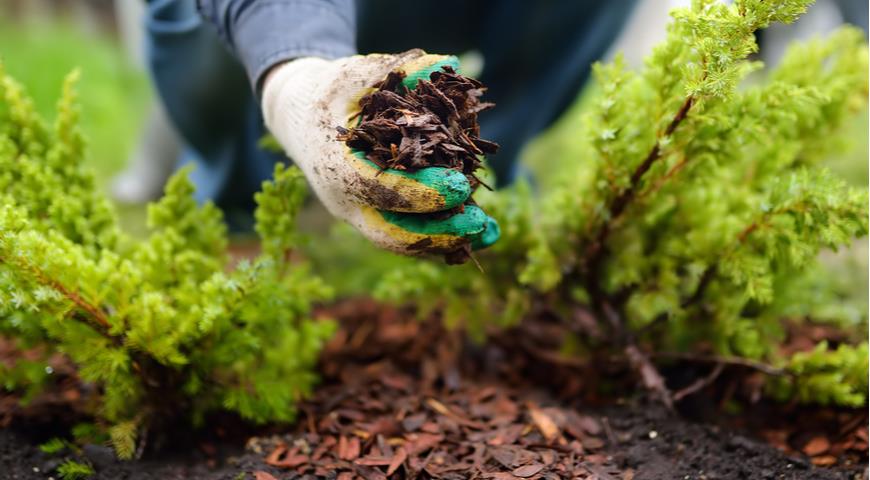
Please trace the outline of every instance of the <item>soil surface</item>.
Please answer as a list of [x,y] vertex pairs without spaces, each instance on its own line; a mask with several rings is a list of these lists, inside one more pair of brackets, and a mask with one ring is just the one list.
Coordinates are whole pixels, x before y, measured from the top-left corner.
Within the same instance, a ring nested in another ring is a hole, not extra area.
[[[866,411],[803,409],[794,406],[755,404],[738,415],[722,413],[722,391],[740,391],[748,376],[734,371],[712,386],[680,403],[678,414],[640,396],[621,396],[618,381],[608,397],[584,387],[619,372],[613,365],[577,366],[558,361],[540,345],[535,353],[528,343],[550,327],[544,324],[506,333],[483,346],[470,345],[457,332],[446,332],[435,322],[415,322],[409,313],[356,300],[330,308],[328,314],[342,323],[338,334],[325,350],[321,367],[323,382],[313,398],[301,405],[299,421],[295,425],[255,430],[230,419],[214,419],[205,430],[152,433],[141,461],[118,462],[106,446],[87,445],[78,451],[47,455],[36,447],[80,417],[80,403],[87,393],[71,394],[69,382],[61,382],[62,391],[25,409],[10,406],[9,398],[0,398],[0,417],[7,428],[0,429],[0,479],[58,479],[56,467],[68,458],[93,465],[96,479],[240,479],[263,480],[300,478],[375,479],[397,478],[500,479],[534,478],[621,479],[866,479],[867,446]],[[668,380],[681,384],[688,368],[665,370]]]

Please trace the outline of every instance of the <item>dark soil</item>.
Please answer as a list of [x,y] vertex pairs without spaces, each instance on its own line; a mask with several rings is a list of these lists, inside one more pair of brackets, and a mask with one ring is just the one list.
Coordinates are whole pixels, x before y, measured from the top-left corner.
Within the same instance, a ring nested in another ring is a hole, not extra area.
[[[694,396],[681,404],[683,416],[642,398],[602,397],[582,387],[614,373],[607,364],[588,370],[540,360],[548,354],[529,355],[527,346],[519,348],[516,340],[534,338],[533,333],[513,331],[485,346],[468,345],[459,334],[446,332],[434,322],[415,323],[407,313],[356,300],[331,308],[328,314],[341,320],[342,328],[326,350],[321,368],[325,379],[313,398],[302,406],[299,421],[293,426],[258,431],[257,436],[226,419],[210,421],[208,429],[194,435],[182,428],[162,438],[154,433],[142,461],[115,461],[109,448],[91,445],[74,454],[46,455],[35,446],[58,432],[64,406],[53,403],[51,425],[36,418],[18,410],[0,433],[0,479],[58,479],[53,469],[67,457],[93,464],[97,479],[212,479],[367,478],[464,478],[695,479],[866,479],[866,412],[758,405],[737,416],[725,415],[710,399],[722,399],[721,392]],[[820,468],[812,464],[828,457],[835,451],[837,467]],[[742,434],[710,421],[734,424],[732,418],[740,419]],[[68,417],[76,417],[74,401],[67,408]],[[796,453],[811,446],[812,458]],[[705,421],[688,421],[686,414]]]

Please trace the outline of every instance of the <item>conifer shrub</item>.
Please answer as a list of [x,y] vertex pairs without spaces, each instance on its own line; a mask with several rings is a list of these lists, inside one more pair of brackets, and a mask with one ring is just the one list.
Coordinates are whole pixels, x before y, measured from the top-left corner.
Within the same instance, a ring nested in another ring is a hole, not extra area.
[[306,264],[289,260],[297,241],[295,219],[305,194],[305,180],[297,169],[276,165],[274,176],[257,195],[256,228],[263,245],[260,256],[229,268],[226,231],[220,211],[211,204],[197,206],[185,168],[170,179],[163,198],[148,207],[149,236],[139,241],[122,233],[110,202],[96,189],[93,178],[82,163],[86,148],[78,127],[78,114],[74,94],[75,72],[66,79],[55,122],[50,127],[35,111],[23,88],[0,70],[0,333],[39,358],[0,367],[0,385],[7,390],[28,390],[32,394],[52,378],[45,367],[48,356],[62,353],[76,365],[79,378],[95,386],[94,411],[121,457],[130,457],[135,451],[138,432],[187,417],[199,422],[207,412],[224,408],[256,422],[293,420],[297,400],[309,393],[316,380],[314,366],[323,342],[332,334],[332,323],[311,319],[311,303],[328,298],[331,290],[308,270]]
[[[845,123],[866,110],[868,55],[862,32],[846,27],[828,37],[793,46],[777,66],[769,70],[750,56],[758,50],[754,33],[774,22],[792,23],[812,2],[808,0],[737,0],[730,5],[710,0],[695,0],[690,8],[674,9],[666,40],[655,48],[639,72],[627,69],[621,58],[595,66],[593,92],[584,101],[582,129],[559,130],[561,143],[572,147],[547,159],[555,180],[541,185],[537,196],[523,183],[503,192],[480,192],[478,202],[502,224],[502,239],[490,249],[477,254],[485,272],[421,262],[393,271],[378,286],[379,298],[418,302],[424,315],[434,311],[479,336],[491,325],[509,325],[543,312],[570,323],[579,311],[592,311],[613,343],[624,348],[630,362],[644,364],[649,353],[705,353],[723,359],[738,358],[771,365],[776,372],[765,388],[776,398],[857,406],[866,403],[868,363],[865,315],[854,316],[855,309],[841,308],[841,291],[819,260],[820,251],[839,249],[866,235],[868,227],[867,193],[827,171],[823,160],[842,151]],[[840,345],[821,343],[813,351],[790,354],[782,347],[789,326],[803,322],[832,322],[848,334]],[[580,341],[596,341],[580,333]]]

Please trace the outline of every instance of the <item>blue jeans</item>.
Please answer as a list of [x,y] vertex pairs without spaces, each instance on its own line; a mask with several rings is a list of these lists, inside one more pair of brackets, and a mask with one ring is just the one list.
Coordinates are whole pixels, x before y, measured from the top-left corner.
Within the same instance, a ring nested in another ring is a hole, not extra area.
[[[499,153],[489,158],[500,186],[510,184],[516,177],[518,156],[528,141],[555,121],[572,102],[589,76],[591,64],[602,56],[619,33],[636,0],[513,0],[491,1],[450,0],[409,2],[405,0],[358,1],[358,48],[360,53],[391,53],[418,47],[435,53],[457,53],[477,48],[485,59],[481,80],[490,88],[484,100],[495,102],[497,107],[481,114],[482,136],[501,144]],[[149,63],[154,83],[176,128],[186,145],[180,162],[197,164],[193,177],[199,200],[212,199],[232,218],[253,210],[253,195],[283,156],[261,150],[256,143],[266,133],[258,103],[241,66],[220,42],[212,26],[199,17],[191,0],[156,0],[149,3],[147,23]]]

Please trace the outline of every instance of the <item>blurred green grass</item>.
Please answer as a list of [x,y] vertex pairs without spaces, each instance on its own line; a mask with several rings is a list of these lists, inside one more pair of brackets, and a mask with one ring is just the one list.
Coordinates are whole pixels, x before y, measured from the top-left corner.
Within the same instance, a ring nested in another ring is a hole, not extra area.
[[37,110],[50,122],[55,116],[55,107],[60,94],[63,79],[72,69],[79,68],[81,73],[78,89],[81,108],[81,125],[88,143],[87,162],[94,172],[100,185],[105,187],[113,175],[123,169],[143,121],[150,98],[150,91],[146,74],[136,69],[116,41],[106,35],[88,34],[68,24],[44,21],[11,23],[7,20],[0,20],[0,60],[7,72],[21,83],[33,99]]

